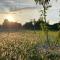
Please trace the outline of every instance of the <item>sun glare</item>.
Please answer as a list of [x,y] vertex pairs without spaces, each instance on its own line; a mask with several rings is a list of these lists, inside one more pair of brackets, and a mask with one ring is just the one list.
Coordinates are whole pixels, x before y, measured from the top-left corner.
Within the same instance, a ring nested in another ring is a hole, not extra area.
[[6,15],[5,18],[6,19],[11,22],[15,22],[13,15]]

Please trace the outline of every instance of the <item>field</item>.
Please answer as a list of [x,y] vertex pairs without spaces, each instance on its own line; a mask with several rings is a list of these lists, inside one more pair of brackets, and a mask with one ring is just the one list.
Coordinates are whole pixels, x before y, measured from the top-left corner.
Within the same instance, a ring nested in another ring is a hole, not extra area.
[[60,41],[59,32],[57,32],[49,31],[48,36],[48,43],[46,40],[46,34],[42,31],[35,31],[37,32],[31,31],[21,31],[17,32],[0,32],[0,60],[60,60]]

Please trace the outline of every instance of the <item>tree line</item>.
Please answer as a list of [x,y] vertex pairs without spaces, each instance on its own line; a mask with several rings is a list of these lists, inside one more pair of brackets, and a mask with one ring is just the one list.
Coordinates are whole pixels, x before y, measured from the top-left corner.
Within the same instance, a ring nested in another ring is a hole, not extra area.
[[[8,30],[14,30],[12,31],[17,30],[18,31],[19,30],[23,30],[21,29],[25,30],[23,29],[28,30],[35,30],[33,29],[38,30],[44,30],[45,25],[46,25],[48,30],[57,31],[60,29],[59,26],[60,28],[60,23],[56,23],[52,25],[50,25],[50,24],[45,22],[42,20],[38,19],[38,21],[31,22],[33,21],[27,22],[23,25],[21,23],[13,22],[9,22],[6,18],[1,26],[0,24],[0,29],[1,31]],[[33,23],[34,23],[34,24],[33,25]]]

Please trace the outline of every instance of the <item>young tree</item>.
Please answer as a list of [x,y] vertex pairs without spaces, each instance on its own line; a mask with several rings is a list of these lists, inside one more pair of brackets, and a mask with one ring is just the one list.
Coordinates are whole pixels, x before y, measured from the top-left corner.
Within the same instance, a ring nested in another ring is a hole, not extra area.
[[49,1],[51,0],[35,0],[36,4],[40,3],[38,4],[43,6],[44,15],[44,19],[46,23],[46,11],[48,7],[51,7],[47,5],[49,5]]
[[36,22],[35,19],[32,19],[32,23],[34,31],[36,34],[35,30],[35,26]]
[[50,7],[51,7],[49,4],[50,0],[33,0],[37,3],[36,4],[42,5],[43,9],[43,20],[45,21],[44,25],[44,29],[46,33],[45,32],[46,35],[46,39],[48,44],[48,30],[46,22],[46,10]]

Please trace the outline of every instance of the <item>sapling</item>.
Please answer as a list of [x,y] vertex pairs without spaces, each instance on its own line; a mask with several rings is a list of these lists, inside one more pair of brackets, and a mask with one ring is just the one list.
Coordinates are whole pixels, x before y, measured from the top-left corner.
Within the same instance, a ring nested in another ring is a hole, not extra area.
[[36,33],[35,30],[35,26],[36,22],[35,19],[32,19],[32,22],[34,33]]

